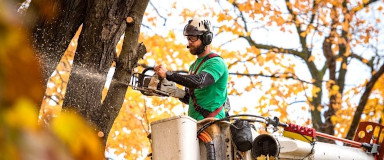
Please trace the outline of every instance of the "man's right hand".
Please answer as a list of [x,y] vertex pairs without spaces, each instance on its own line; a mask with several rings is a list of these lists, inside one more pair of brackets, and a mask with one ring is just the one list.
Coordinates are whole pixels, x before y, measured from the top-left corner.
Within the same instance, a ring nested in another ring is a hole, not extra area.
[[166,78],[166,72],[168,71],[165,66],[164,66],[161,64],[154,67],[154,69],[155,73],[159,76],[163,78]]

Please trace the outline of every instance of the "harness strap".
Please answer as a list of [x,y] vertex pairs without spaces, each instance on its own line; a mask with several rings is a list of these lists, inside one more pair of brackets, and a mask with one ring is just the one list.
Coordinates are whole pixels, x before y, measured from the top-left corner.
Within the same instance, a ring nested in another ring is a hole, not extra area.
[[195,74],[196,74],[201,65],[207,60],[215,57],[220,57],[220,56],[214,53],[213,53],[211,54],[210,54],[205,57],[204,58],[199,64],[196,69],[195,69],[193,73],[192,73],[192,69],[196,66],[196,63],[195,63],[190,72],[190,74]]
[[[190,97],[192,98],[194,105],[195,110],[200,113],[200,114],[204,116],[204,118],[210,117],[214,117],[222,110],[223,106],[223,105],[215,110],[216,111],[211,112],[205,109],[199,105],[198,106],[197,101],[194,92],[194,88],[190,88],[189,91]],[[220,56],[214,53],[207,55],[199,64],[196,69],[195,69],[193,73],[192,70],[196,65],[196,63],[195,63],[190,72],[190,74],[196,74],[201,65],[207,60],[214,57],[220,57]]]

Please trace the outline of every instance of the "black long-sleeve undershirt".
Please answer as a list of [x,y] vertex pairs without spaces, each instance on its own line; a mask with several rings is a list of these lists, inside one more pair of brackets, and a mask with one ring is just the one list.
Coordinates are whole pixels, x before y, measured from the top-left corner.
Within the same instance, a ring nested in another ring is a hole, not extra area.
[[175,82],[187,88],[185,90],[187,94],[182,98],[179,98],[180,101],[188,105],[190,96],[188,93],[188,89],[191,88],[191,89],[198,88],[203,88],[210,85],[214,83],[214,79],[212,75],[206,72],[202,71],[201,73],[192,75],[184,75],[177,73],[175,73],[171,71],[167,71],[166,78],[167,80]]
[[167,71],[166,78],[166,79],[171,81],[176,82],[176,83],[189,88],[203,88],[212,84],[215,82],[213,77],[212,75],[208,73],[203,71],[198,74],[188,75],[184,75],[177,73],[175,73],[171,71]]

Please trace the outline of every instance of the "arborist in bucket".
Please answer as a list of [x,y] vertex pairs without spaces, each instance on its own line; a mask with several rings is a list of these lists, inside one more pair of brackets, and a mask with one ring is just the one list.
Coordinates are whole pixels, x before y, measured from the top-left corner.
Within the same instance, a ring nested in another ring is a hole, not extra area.
[[188,46],[190,53],[197,56],[197,58],[194,63],[190,66],[188,75],[176,73],[168,70],[162,65],[154,66],[155,73],[161,77],[179,84],[186,87],[187,94],[182,98],[179,99],[184,103],[189,104],[188,115],[197,120],[201,120],[205,118],[212,117],[220,119],[225,117],[225,109],[224,105],[228,105],[227,98],[227,92],[228,70],[226,65],[221,57],[211,51],[211,43],[213,38],[213,34],[211,31],[211,25],[210,21],[206,19],[194,18],[188,22],[184,29],[183,33],[186,37],[188,41]]

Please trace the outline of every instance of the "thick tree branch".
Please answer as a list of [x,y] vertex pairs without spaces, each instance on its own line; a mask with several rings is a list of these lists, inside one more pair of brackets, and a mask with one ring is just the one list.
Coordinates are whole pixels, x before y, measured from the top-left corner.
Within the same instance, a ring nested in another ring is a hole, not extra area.
[[43,84],[46,85],[50,76],[56,68],[59,63],[61,58],[64,54],[71,40],[80,26],[83,22],[85,11],[86,3],[80,3],[75,0],[70,0],[65,2],[57,0],[50,0],[46,1],[32,1],[31,4],[30,9],[28,9],[27,14],[35,14],[33,13],[29,13],[34,11],[38,12],[38,18],[32,20],[28,19],[27,21],[32,21],[30,28],[32,35],[32,39],[33,47],[38,58],[41,66],[44,78]]
[[370,0],[366,3],[364,3],[357,6],[353,8],[352,7],[352,11],[357,12],[363,9],[369,5],[373,3],[379,1],[377,0]]
[[[139,59],[143,57],[146,52],[147,52],[145,47],[142,43],[138,44],[138,39],[140,32],[140,28],[145,10],[148,4],[148,0],[136,0],[133,4],[128,16],[133,18],[133,22],[127,24],[125,31],[124,39],[123,43],[122,50],[116,62],[116,68],[108,92],[104,101],[102,105],[98,110],[101,116],[97,120],[100,128],[104,133],[105,136],[104,139],[106,141],[110,130],[116,117],[117,117],[120,110],[123,104],[125,95],[132,75],[132,71],[136,66]],[[126,23],[125,21],[122,23]]]
[[352,139],[359,123],[361,118],[361,116],[367,103],[371,92],[373,88],[375,83],[377,82],[380,77],[384,75],[384,63],[375,74],[373,74],[371,78],[368,82],[365,88],[365,90],[361,98],[357,107],[351,123],[351,125],[346,137],[348,139]]
[[[348,34],[348,30],[342,29],[341,34],[341,39],[346,43],[339,43],[339,54],[338,54],[342,59],[341,64],[339,67],[339,73],[337,79],[337,83],[339,87],[339,91],[341,95],[343,95],[345,84],[345,79],[347,71],[347,62],[348,58],[346,55],[348,42],[349,42]],[[351,14],[347,7],[347,2],[345,1],[343,1],[342,6],[342,11],[346,13],[343,14],[347,15],[349,15]],[[351,18],[348,16],[344,16],[344,19],[341,25],[350,24]]]

